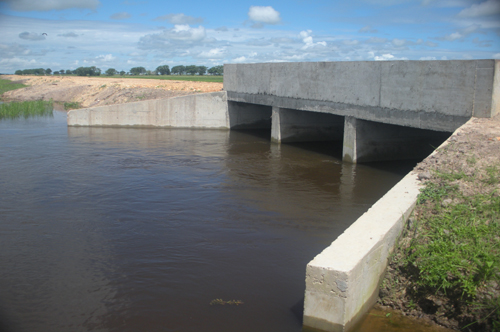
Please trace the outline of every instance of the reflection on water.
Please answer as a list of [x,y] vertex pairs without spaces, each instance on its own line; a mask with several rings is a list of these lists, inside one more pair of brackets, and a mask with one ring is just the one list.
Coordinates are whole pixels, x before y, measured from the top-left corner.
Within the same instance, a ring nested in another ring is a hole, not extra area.
[[[55,118],[5,121],[0,123],[0,188],[2,193],[0,211],[0,319],[14,331],[301,331],[305,265],[335,238],[396,182],[411,165],[398,164],[398,172],[391,170],[391,164],[370,166],[342,164],[338,158],[339,147],[334,145],[271,145],[267,134],[208,130],[98,128],[66,128],[65,113],[55,112]],[[209,306],[215,298],[243,301],[241,306]]]

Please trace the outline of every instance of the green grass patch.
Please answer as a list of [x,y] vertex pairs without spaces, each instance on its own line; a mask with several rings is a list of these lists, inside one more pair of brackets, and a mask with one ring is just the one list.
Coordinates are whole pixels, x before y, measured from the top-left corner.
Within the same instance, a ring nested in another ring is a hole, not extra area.
[[27,118],[31,117],[46,116],[53,116],[53,104],[52,100],[50,101],[34,101],[14,102],[2,104],[0,106],[0,120],[7,119],[13,119],[21,117]]
[[18,83],[13,83],[12,81],[5,79],[1,79],[0,77],[0,95],[8,91],[22,88],[26,87],[26,85]]
[[64,105],[64,109],[67,110],[77,109],[81,108],[81,106],[79,102],[65,102]]
[[126,75],[122,76],[118,75],[112,76],[105,76],[111,78],[117,78],[140,79],[158,79],[163,80],[186,81],[207,82],[211,82],[222,83],[223,81],[223,76],[214,76],[206,75],[208,76],[188,75],[142,75],[134,76]]

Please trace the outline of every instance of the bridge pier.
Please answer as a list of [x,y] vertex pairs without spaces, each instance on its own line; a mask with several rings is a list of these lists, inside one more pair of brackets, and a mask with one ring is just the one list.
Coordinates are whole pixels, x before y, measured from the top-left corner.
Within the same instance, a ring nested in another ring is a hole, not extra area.
[[338,116],[331,114],[283,108],[277,107],[272,107],[272,114],[271,141],[277,143],[307,142],[312,141],[329,141],[342,140],[344,128],[344,121],[342,116]]
[[451,133],[406,127],[363,120],[348,116],[345,119],[343,149],[343,161],[352,163],[393,160],[414,159],[422,159],[426,157],[438,146],[449,137]]

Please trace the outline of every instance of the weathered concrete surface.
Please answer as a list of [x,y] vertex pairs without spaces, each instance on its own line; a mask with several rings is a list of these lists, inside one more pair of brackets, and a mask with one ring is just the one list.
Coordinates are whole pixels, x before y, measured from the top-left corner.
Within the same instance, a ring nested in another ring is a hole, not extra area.
[[343,117],[338,116],[331,114],[317,112],[303,111],[291,109],[285,109],[277,107],[273,107],[272,114],[272,120],[271,141],[281,143],[317,141],[340,141],[343,139],[344,125],[344,121]]
[[74,110],[68,112],[68,126],[134,126],[157,127],[198,128],[229,129],[229,119],[226,92],[212,92],[214,93],[198,94],[174,98],[150,100],[138,102]]
[[375,302],[378,295],[379,284],[387,267],[388,257],[392,251],[395,243],[400,234],[405,222],[414,208],[420,187],[415,173],[410,173],[397,184],[330,245],[307,265],[306,272],[306,286],[304,308],[304,332],[309,328],[321,331],[335,332],[342,331],[348,331]]
[[224,68],[224,88],[228,93],[228,100],[233,101],[301,110],[317,111],[372,121],[418,128],[452,132],[468,120],[471,116],[482,117],[490,117],[500,111],[500,88],[498,84],[500,67],[499,60],[452,60],[445,61],[330,62],[242,64],[226,64]]

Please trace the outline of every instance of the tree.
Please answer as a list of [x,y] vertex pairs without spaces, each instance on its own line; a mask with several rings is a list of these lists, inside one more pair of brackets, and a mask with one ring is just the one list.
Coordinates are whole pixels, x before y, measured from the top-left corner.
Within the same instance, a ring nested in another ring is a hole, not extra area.
[[15,75],[21,75],[24,73],[20,70],[16,70],[15,73]]
[[72,71],[68,69],[67,71],[66,69],[66,74],[68,75],[72,74]]
[[223,65],[218,65],[220,66],[215,66],[208,69],[208,73],[212,75],[219,76],[223,75]]
[[117,72],[114,68],[110,68],[106,70],[105,74],[108,76],[112,76],[117,74]]
[[135,67],[130,69],[130,74],[133,75],[142,75],[146,73],[146,69],[143,67]]
[[101,70],[100,69],[93,66],[91,67],[80,67],[76,69],[73,73],[79,76],[98,76],[101,74]]
[[121,70],[119,74],[122,76],[126,74],[126,72],[122,70],[122,72]]
[[194,65],[188,65],[190,66],[186,66],[185,69],[186,74],[193,75],[195,75],[198,71],[198,67]]
[[53,71],[49,68],[48,67],[45,71],[45,74],[50,75],[52,72]]
[[179,66],[174,66],[171,71],[172,74],[183,75],[185,73],[186,67],[182,65],[177,65]]
[[161,65],[163,66],[158,66],[155,71],[161,75],[170,75],[171,73],[170,69],[168,65]]
[[202,76],[206,73],[207,69],[207,67],[205,66],[198,66],[197,69],[198,75]]
[[65,72],[63,69],[59,71],[61,73],[59,74],[64,74]]
[[59,71],[56,71],[52,74],[56,75],[59,75]]

